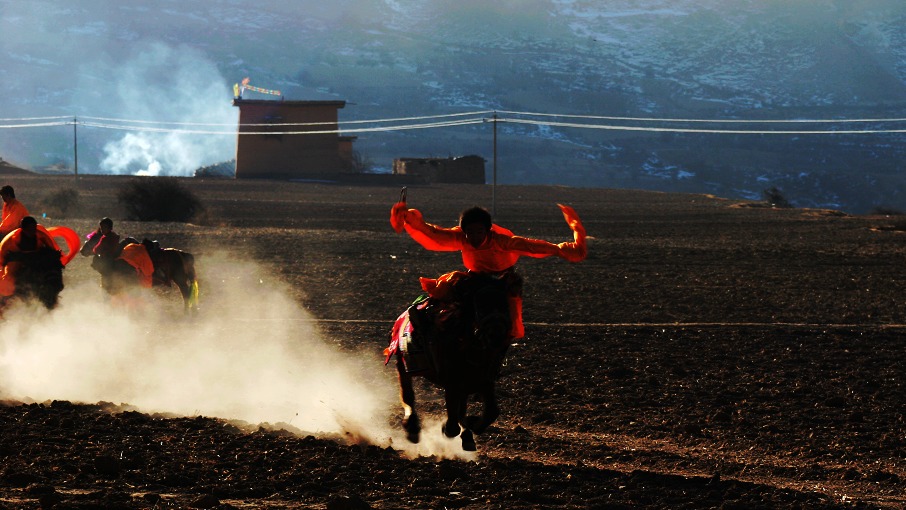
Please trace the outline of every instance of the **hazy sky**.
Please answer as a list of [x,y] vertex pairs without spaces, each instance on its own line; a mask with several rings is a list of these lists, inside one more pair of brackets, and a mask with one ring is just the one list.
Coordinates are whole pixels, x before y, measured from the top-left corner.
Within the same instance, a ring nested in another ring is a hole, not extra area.
[[[232,84],[250,75],[253,85],[286,91],[289,99],[344,99],[358,105],[341,113],[346,116],[360,112],[394,118],[405,105],[423,114],[450,113],[440,107],[507,108],[526,93],[502,94],[534,83],[538,87],[560,87],[546,94],[553,101],[562,89],[595,106],[593,91],[622,90],[631,108],[656,108],[665,90],[704,102],[736,100],[741,106],[778,102],[859,100],[870,92],[882,96],[890,89],[860,90],[862,77],[845,60],[816,54],[831,39],[822,39],[821,26],[839,30],[877,59],[872,64],[906,80],[906,37],[888,24],[906,11],[906,2],[895,0],[824,0],[787,2],[755,0],[531,0],[439,2],[423,0],[257,1],[253,5],[241,0],[139,0],[116,4],[103,0],[0,0],[0,74],[6,95],[0,106],[0,120],[50,116],[80,117],[86,124],[79,132],[82,172],[190,175],[198,166],[229,160],[235,155],[235,136],[112,129],[113,121],[92,121],[89,117],[135,120],[160,128],[209,132],[234,126],[239,114],[230,104]],[[0,156],[29,165],[72,164],[71,127],[2,129]],[[508,58],[499,65],[481,60],[480,48],[491,44]],[[524,106],[560,110],[573,106],[532,102]],[[420,103],[405,103],[404,96],[421,87]],[[666,80],[665,86],[646,87],[651,76]],[[570,48],[582,58],[564,59]]]

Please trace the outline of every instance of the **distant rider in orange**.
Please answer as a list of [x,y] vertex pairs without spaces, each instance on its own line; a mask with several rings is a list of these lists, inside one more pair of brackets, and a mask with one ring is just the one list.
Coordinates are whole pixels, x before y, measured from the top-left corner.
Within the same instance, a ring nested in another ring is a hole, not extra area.
[[400,200],[391,210],[391,224],[397,232],[406,231],[412,238],[426,249],[436,251],[461,251],[463,262],[468,272],[456,271],[443,275],[436,279],[420,278],[423,289],[432,297],[443,299],[454,286],[476,273],[502,279],[506,282],[511,328],[508,335],[512,338],[522,338],[524,334],[522,315],[521,277],[515,273],[514,266],[521,256],[539,258],[558,256],[572,262],[583,261],[587,256],[586,233],[576,213],[571,207],[559,205],[567,223],[574,233],[574,241],[555,244],[546,241],[516,236],[510,231],[493,223],[490,213],[483,208],[475,207],[462,212],[458,227],[446,228],[425,222],[419,210],[407,208],[404,188]]
[[16,199],[14,189],[10,185],[5,185],[0,190],[0,197],[3,201],[2,214],[0,218],[0,241],[8,234],[19,227],[22,219],[29,215],[27,208],[18,200]]

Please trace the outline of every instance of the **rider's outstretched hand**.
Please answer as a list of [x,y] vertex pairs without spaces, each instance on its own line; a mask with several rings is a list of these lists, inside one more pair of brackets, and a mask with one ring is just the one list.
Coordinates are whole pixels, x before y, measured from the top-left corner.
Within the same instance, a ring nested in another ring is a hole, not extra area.
[[400,196],[398,202],[391,208],[390,224],[397,233],[401,233],[405,225],[407,210],[407,187],[401,187]]
[[573,208],[562,204],[558,204],[564,216],[566,222],[574,233],[574,242],[559,243],[560,253],[561,257],[571,262],[578,262],[584,260],[587,256],[586,231],[577,214]]
[[396,232],[401,233],[405,225],[407,210],[407,204],[404,202],[398,202],[391,208],[390,221],[391,225]]

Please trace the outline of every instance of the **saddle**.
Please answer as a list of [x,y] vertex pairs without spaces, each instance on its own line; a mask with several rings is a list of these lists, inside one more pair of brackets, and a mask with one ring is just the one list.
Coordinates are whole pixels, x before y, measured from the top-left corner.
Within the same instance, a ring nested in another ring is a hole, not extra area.
[[488,356],[501,359],[507,348],[507,332],[510,326],[505,284],[500,279],[473,273],[459,280],[443,299],[422,294],[397,318],[391,331],[390,345],[384,350],[385,366],[394,355],[400,356],[407,373],[418,373],[438,369],[433,357],[453,355],[480,366]]

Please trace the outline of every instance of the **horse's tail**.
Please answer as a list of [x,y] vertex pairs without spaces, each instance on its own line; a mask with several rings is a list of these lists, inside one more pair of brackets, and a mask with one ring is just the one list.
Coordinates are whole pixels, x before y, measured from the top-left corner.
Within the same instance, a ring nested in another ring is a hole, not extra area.
[[189,296],[187,303],[190,308],[195,308],[198,306],[199,296],[199,286],[197,280],[191,280]]
[[187,279],[187,283],[189,286],[189,295],[187,301],[187,305],[191,308],[195,308],[198,306],[199,296],[199,288],[194,263],[194,256],[190,253],[186,252],[182,252],[181,257]]

